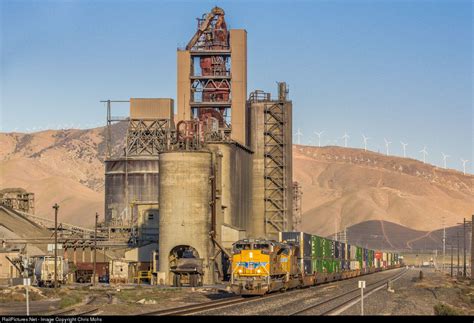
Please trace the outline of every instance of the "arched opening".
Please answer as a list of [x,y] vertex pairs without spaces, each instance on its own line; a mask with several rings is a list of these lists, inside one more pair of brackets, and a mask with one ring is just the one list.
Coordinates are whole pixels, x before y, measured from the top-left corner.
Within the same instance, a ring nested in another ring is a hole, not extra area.
[[173,280],[173,286],[179,287],[185,284],[192,286],[197,286],[202,285],[203,265],[202,259],[199,258],[199,254],[196,249],[191,246],[185,245],[179,245],[172,249],[169,254],[169,269],[172,274]]

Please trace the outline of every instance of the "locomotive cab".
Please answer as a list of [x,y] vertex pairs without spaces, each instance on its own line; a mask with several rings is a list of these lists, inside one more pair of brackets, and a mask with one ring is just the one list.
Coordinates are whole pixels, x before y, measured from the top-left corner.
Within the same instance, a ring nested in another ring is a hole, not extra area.
[[240,295],[262,295],[269,292],[288,288],[288,284],[292,276],[292,271],[296,270],[296,266],[293,260],[294,256],[294,247],[290,245],[270,240],[259,239],[257,240],[250,240],[246,239],[235,242],[233,246],[230,287],[233,292]]

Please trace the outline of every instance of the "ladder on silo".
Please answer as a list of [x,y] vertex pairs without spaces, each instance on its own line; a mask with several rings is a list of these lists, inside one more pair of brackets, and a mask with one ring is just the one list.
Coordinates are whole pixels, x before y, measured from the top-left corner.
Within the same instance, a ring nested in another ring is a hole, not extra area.
[[287,173],[287,165],[285,153],[286,147],[286,140],[285,136],[286,124],[286,120],[284,104],[282,101],[274,101],[265,106],[264,111],[264,192],[265,214],[265,235],[277,235],[281,231],[287,231],[287,203],[286,199],[287,187],[286,183]]

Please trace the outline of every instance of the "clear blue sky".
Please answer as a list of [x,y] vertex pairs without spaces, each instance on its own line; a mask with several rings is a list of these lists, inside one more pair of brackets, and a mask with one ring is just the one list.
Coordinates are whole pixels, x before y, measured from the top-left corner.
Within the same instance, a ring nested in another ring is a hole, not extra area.
[[[287,81],[290,86],[290,96],[294,104],[294,129],[300,128],[304,134],[302,144],[314,139],[313,131],[325,130],[322,143],[340,138],[346,130],[350,134],[349,147],[363,147],[362,132],[370,137],[368,149],[384,152],[383,137],[391,140],[390,153],[401,155],[400,140],[408,142],[407,155],[420,159],[419,151],[426,144],[429,154],[427,161],[441,165],[441,152],[449,154],[448,167],[461,168],[460,157],[473,161],[472,12],[472,1],[355,1],[185,1],[21,1],[1,0],[1,131],[21,131],[68,125],[83,127],[105,122],[105,111],[100,99],[127,99],[131,97],[176,97],[176,46],[186,44],[195,31],[197,18],[217,4],[225,9],[227,21],[231,28],[245,28],[248,32],[248,64],[249,90],[260,89],[275,93],[277,81]],[[470,161],[468,171],[473,169]]]

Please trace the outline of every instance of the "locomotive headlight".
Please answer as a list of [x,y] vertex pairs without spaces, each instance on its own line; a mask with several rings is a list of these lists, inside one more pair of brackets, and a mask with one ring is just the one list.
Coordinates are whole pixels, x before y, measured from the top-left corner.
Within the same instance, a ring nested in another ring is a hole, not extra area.
[[259,270],[258,268],[256,272],[259,274],[261,272],[260,268]]
[[249,257],[252,258],[253,258],[253,253],[251,252],[249,252]]
[[239,269],[238,272],[241,273],[244,271],[241,269]]

